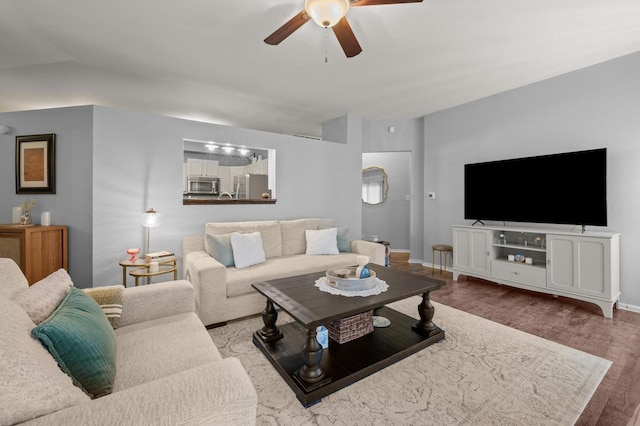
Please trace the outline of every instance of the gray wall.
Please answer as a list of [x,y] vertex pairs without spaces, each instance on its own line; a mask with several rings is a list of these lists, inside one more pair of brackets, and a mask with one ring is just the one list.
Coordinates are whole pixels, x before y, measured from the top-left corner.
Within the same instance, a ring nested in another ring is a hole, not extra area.
[[[388,152],[405,151],[411,153],[411,181],[410,188],[411,192],[410,209],[410,240],[409,244],[410,256],[409,262],[418,263],[422,262],[423,254],[424,196],[424,157],[424,131],[423,118],[403,120],[363,120],[363,153],[376,152]],[[390,126],[394,126],[394,132],[389,131]]]
[[390,241],[392,250],[409,251],[410,241],[410,200],[406,200],[411,193],[410,183],[411,173],[410,169],[411,159],[411,152],[385,152],[381,153],[362,153],[362,167],[378,166],[383,168],[388,176],[389,189],[385,202],[375,205],[362,204],[362,232],[367,239],[373,235],[377,235],[383,240]]
[[[125,250],[129,247],[146,247],[145,230],[141,224],[141,215],[150,206],[161,212],[163,221],[160,227],[151,229],[151,248],[174,251],[181,258],[183,235],[204,233],[204,223],[219,221],[263,220],[308,217],[332,217],[339,226],[349,226],[351,238],[361,236],[361,126],[359,122],[347,122],[343,143],[324,142],[251,130],[91,106],[0,114],[0,123],[13,127],[11,135],[0,135],[0,223],[10,223],[12,207],[31,197],[15,194],[14,171],[15,134],[57,133],[57,194],[33,196],[37,201],[33,216],[38,219],[41,209],[51,210],[53,224],[69,225],[69,254],[70,274],[78,287],[121,283],[121,271],[117,261],[127,257]],[[276,181],[278,202],[274,205],[182,205],[183,139],[209,140],[276,149]],[[162,275],[157,281],[171,277]]]
[[[432,244],[452,241],[451,224],[471,224],[463,219],[463,164],[468,163],[604,147],[608,148],[608,227],[589,227],[589,229],[620,232],[621,303],[640,308],[640,264],[637,259],[637,244],[640,240],[639,199],[637,191],[640,177],[640,52],[581,70],[425,117],[425,173],[424,182],[425,192],[437,191],[437,200],[425,200],[424,251],[428,253]],[[505,176],[505,179],[521,179],[523,183],[535,182],[535,176]],[[499,187],[500,182],[487,182],[487,186]],[[568,170],[567,179],[572,179]]]
[[[69,272],[78,287],[90,287],[92,283],[92,198],[92,106],[75,107],[22,112],[0,113],[0,123],[11,127],[11,134],[0,135],[0,223],[11,223],[11,208],[19,205],[24,201],[32,198],[37,201],[31,212],[34,223],[40,224],[40,212],[50,210],[52,225],[68,225],[68,248]],[[17,135],[45,134],[43,133],[56,133],[56,194],[15,194],[15,140]]]
[[[112,283],[121,280],[117,264],[128,246],[145,247],[145,232],[140,223],[142,213],[150,206],[161,212],[163,222],[160,227],[151,229],[151,249],[170,250],[181,256],[181,244],[183,236],[191,234],[203,234],[206,222],[254,220],[287,219],[305,217],[334,217],[338,225],[349,227],[351,236],[355,238],[361,236],[361,203],[360,199],[361,145],[357,127],[349,133],[355,136],[344,144],[312,140],[290,136],[99,107],[95,107],[94,126],[93,242],[94,258],[94,278],[96,283]],[[182,184],[183,138],[276,149],[276,173],[277,203],[273,205],[182,205]]]

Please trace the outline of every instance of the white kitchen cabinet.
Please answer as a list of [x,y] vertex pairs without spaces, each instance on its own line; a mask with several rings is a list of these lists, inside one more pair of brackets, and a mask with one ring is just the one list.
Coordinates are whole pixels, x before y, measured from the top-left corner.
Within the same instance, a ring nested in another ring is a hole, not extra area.
[[212,177],[218,177],[219,162],[214,160],[203,160],[204,168],[203,166],[204,172],[203,176]]
[[263,160],[258,160],[256,164],[257,164],[257,173],[259,174],[268,175],[268,159],[261,159]]
[[232,192],[232,181],[230,178],[230,166],[218,166],[218,170],[220,181],[220,186],[219,193],[226,192]]
[[195,159],[187,158],[187,170],[188,176],[199,176],[214,177],[218,177],[218,161],[213,160],[209,160]]
[[487,279],[498,283],[549,294],[563,296],[593,303],[600,307],[605,317],[612,318],[614,304],[618,302],[620,294],[619,275],[619,233],[593,232],[580,233],[565,231],[508,227],[489,227],[475,228],[471,226],[453,226],[453,248],[454,252],[453,277],[456,281],[461,274]]
[[245,169],[245,166],[230,166],[229,169],[231,181],[233,181],[233,177],[247,173]]

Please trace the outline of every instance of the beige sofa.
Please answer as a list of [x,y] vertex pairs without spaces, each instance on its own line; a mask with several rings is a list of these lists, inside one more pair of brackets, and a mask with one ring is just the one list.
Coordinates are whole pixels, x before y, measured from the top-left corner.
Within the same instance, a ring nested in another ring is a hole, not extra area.
[[93,400],[73,384],[44,346],[29,333],[36,325],[20,304],[16,302],[16,294],[28,288],[27,280],[13,260],[0,257],[0,399],[0,424],[59,425],[154,425],[195,424],[246,425],[255,424],[257,401],[255,389],[239,360],[234,358],[223,359],[194,310],[194,291],[191,284],[183,280],[125,289],[122,298],[123,309],[119,327],[114,330],[116,342],[116,373],[112,393]]
[[[204,235],[188,236],[183,239],[183,267],[184,279],[188,280],[195,286],[196,302],[196,312],[205,325],[220,324],[230,320],[260,313],[265,308],[265,299],[250,286],[254,282],[281,278],[315,272],[320,275],[329,269],[355,265],[357,255],[367,255],[371,263],[385,265],[385,248],[380,244],[360,240],[348,241],[350,252],[327,255],[306,255],[306,230],[316,230],[335,226],[333,219],[305,219],[261,221],[206,223]],[[222,235],[234,232],[247,233],[260,232],[267,262],[245,268],[225,267],[205,250],[205,234]]]

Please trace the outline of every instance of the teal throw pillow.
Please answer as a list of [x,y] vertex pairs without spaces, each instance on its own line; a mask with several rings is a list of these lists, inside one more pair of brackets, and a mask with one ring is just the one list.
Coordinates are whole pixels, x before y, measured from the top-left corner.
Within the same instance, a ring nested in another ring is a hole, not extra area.
[[210,255],[219,262],[226,267],[235,266],[235,264],[231,242],[231,234],[216,235],[206,234],[206,243],[205,248]]
[[68,294],[51,316],[32,329],[32,335],[42,343],[57,361],[61,369],[71,377],[74,383],[94,398],[111,393],[116,373],[116,347],[115,334],[109,321],[99,305],[88,295],[80,289],[72,287]]
[[[337,227],[337,246],[339,252],[351,252],[350,248],[350,244],[348,232],[349,228],[347,227]],[[322,226],[318,229],[327,229],[332,227],[326,227]]]

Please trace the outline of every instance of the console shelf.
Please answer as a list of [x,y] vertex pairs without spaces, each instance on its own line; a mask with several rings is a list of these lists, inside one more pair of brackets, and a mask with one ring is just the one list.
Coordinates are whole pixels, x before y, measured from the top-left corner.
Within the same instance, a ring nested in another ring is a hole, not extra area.
[[[460,275],[472,276],[515,287],[582,300],[596,304],[601,308],[604,316],[608,318],[612,318],[614,305],[619,299],[619,234],[606,232],[589,232],[583,233],[549,229],[486,226],[476,227],[459,225],[453,227],[453,279],[457,280]],[[529,263],[510,260],[510,255],[512,259],[525,257]]]
[[492,246],[497,247],[501,247],[514,249],[519,250],[524,250],[540,252],[545,252],[546,254],[546,249],[541,247],[529,246],[522,245],[516,244],[505,244],[493,243]]

